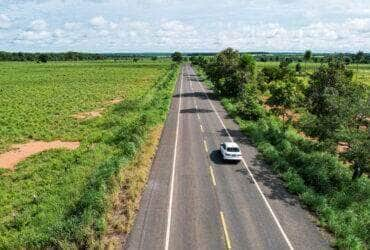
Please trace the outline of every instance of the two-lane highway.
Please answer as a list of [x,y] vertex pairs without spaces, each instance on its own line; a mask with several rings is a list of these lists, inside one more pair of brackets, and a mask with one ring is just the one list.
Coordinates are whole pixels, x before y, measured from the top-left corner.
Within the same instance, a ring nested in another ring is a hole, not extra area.
[[[257,160],[257,151],[240,131],[238,126],[232,121],[218,101],[212,99],[212,92],[200,82],[190,65],[185,65],[182,70],[156,156],[154,160],[149,181],[142,198],[139,212],[134,226],[125,245],[126,249],[261,249],[329,249],[329,243],[324,239],[307,212],[300,207],[296,199],[285,190],[280,180],[262,163]],[[235,141],[240,145],[244,160],[237,164],[223,163],[219,153],[219,144],[225,141]]]

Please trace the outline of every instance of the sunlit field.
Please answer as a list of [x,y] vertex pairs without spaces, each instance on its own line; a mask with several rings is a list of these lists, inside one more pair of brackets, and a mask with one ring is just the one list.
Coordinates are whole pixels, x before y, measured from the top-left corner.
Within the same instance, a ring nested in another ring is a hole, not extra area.
[[91,234],[103,232],[106,227],[104,216],[107,206],[106,195],[109,191],[111,177],[129,162],[134,156],[150,130],[163,122],[169,105],[178,67],[167,61],[141,60],[135,63],[130,61],[67,62],[37,63],[0,63],[0,155],[12,149],[12,145],[36,141],[61,141],[80,142],[79,146],[76,150],[55,149],[36,154],[18,163],[14,169],[5,169],[0,167],[0,249],[21,248],[43,248],[49,246],[68,246],[68,242],[77,242],[83,246]]
[[[361,64],[357,65],[355,64],[351,64],[347,67],[352,70],[353,70],[354,74],[354,80],[359,81],[368,85],[370,85],[370,64]],[[306,63],[302,62],[301,64],[302,68],[302,72],[308,71],[306,72],[310,73],[313,73],[316,69],[320,67],[321,63]],[[261,70],[263,67],[268,66],[278,66],[280,62],[257,62],[257,70]],[[294,69],[296,65],[296,63],[291,63],[290,68]]]

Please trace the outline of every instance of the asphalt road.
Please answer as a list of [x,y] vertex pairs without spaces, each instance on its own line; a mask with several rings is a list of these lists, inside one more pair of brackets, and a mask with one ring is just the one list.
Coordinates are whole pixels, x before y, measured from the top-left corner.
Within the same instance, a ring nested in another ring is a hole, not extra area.
[[[261,162],[257,159],[258,151],[240,131],[238,125],[229,117],[220,103],[212,97],[212,91],[200,82],[190,65],[184,65],[179,79],[157,153],[154,160],[149,181],[143,195],[135,224],[124,246],[127,249],[292,249],[330,249],[329,243],[315,225],[309,213],[301,208],[296,198],[285,190],[281,181]],[[222,162],[218,146],[225,141],[236,141],[240,146],[244,160],[236,164]]]

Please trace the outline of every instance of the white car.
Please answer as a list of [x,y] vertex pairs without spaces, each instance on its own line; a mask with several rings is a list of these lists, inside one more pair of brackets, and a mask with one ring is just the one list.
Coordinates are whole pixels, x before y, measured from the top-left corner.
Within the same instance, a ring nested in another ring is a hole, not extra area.
[[223,160],[239,161],[242,160],[242,155],[239,147],[236,143],[232,142],[225,142],[221,144],[220,149],[221,155],[222,153]]

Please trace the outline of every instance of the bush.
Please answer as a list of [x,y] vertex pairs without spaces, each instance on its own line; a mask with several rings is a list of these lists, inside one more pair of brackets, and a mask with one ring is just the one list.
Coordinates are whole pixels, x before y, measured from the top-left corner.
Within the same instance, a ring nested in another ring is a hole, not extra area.
[[289,168],[282,176],[283,180],[286,182],[286,186],[289,191],[296,194],[300,194],[305,192],[307,188],[306,187],[304,182],[302,178],[298,175],[294,169]]

